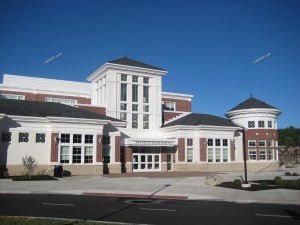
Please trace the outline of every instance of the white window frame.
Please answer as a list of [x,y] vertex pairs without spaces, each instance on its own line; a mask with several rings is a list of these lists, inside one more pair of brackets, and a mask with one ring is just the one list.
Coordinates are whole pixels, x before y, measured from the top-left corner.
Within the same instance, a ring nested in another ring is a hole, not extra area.
[[59,98],[49,97],[45,97],[45,102],[51,102],[64,104],[69,105],[73,105],[77,104],[77,100],[75,99],[69,99]]
[[24,95],[20,95],[6,94],[0,94],[0,99],[6,99],[21,100],[25,100],[25,96]]

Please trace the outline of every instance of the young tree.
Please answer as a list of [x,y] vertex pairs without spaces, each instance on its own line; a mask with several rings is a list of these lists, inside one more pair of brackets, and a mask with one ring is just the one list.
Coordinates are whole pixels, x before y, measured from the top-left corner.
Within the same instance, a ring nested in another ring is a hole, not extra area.
[[26,175],[28,175],[29,179],[31,179],[31,175],[32,177],[34,171],[38,165],[38,162],[31,156],[24,155],[26,156],[24,157],[22,157],[22,165],[25,167],[26,171]]

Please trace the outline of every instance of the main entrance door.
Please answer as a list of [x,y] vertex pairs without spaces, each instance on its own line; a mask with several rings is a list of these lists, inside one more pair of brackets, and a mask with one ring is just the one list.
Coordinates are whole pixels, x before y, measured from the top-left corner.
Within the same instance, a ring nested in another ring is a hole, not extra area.
[[151,147],[143,147],[139,148],[137,147],[133,149],[133,172],[142,172],[159,171],[161,170],[160,153],[160,148],[158,149]]

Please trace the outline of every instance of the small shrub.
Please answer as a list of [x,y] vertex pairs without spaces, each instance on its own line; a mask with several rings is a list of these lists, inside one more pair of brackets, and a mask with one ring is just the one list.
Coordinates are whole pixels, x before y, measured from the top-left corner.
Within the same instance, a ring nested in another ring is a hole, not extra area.
[[299,189],[300,187],[298,182],[296,181],[298,180],[283,180],[282,182],[282,186],[283,188],[292,189]]
[[239,179],[235,179],[234,182],[234,186],[237,187],[241,187],[242,183],[243,182]]
[[3,172],[3,177],[5,178],[9,178],[10,175],[9,175],[8,171],[4,171],[6,172]]
[[282,182],[282,178],[278,176],[276,176],[274,180],[275,182],[276,187],[277,186],[281,186],[283,181]]
[[26,170],[26,174],[29,178],[30,180],[32,176],[34,171],[37,167],[38,166],[38,162],[31,156],[24,155],[26,156],[24,157],[22,157],[22,164],[25,168]]
[[266,188],[268,186],[268,182],[264,181],[260,183],[260,186],[264,188]]
[[290,176],[292,174],[289,172],[285,172],[286,177],[287,176]]
[[297,173],[293,173],[292,176],[298,176],[298,174]]

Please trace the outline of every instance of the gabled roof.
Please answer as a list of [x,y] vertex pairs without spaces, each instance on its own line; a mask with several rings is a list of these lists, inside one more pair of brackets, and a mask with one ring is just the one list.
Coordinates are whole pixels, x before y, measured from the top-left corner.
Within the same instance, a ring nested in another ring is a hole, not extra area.
[[182,126],[197,126],[201,125],[210,126],[221,126],[234,127],[238,127],[238,126],[234,124],[234,123],[227,119],[219,117],[213,115],[205,114],[200,114],[192,113],[185,116],[166,124],[161,127],[168,127],[181,125]]
[[110,61],[107,63],[116,64],[128,66],[144,68],[149,69],[164,71],[167,71],[165,70],[160,68],[147,64],[141,62],[125,57],[123,58],[122,58],[115,60]]
[[67,105],[58,103],[44,102],[35,101],[19,100],[4,99],[0,99],[0,113],[8,115],[20,116],[37,117],[60,117],[73,118],[86,119],[107,120],[111,121],[122,122],[120,120],[110,117],[102,115],[81,109]]
[[251,96],[250,98],[243,102],[238,105],[230,110],[229,111],[241,110],[248,109],[276,109],[276,110],[278,109],[274,107],[253,97]]

